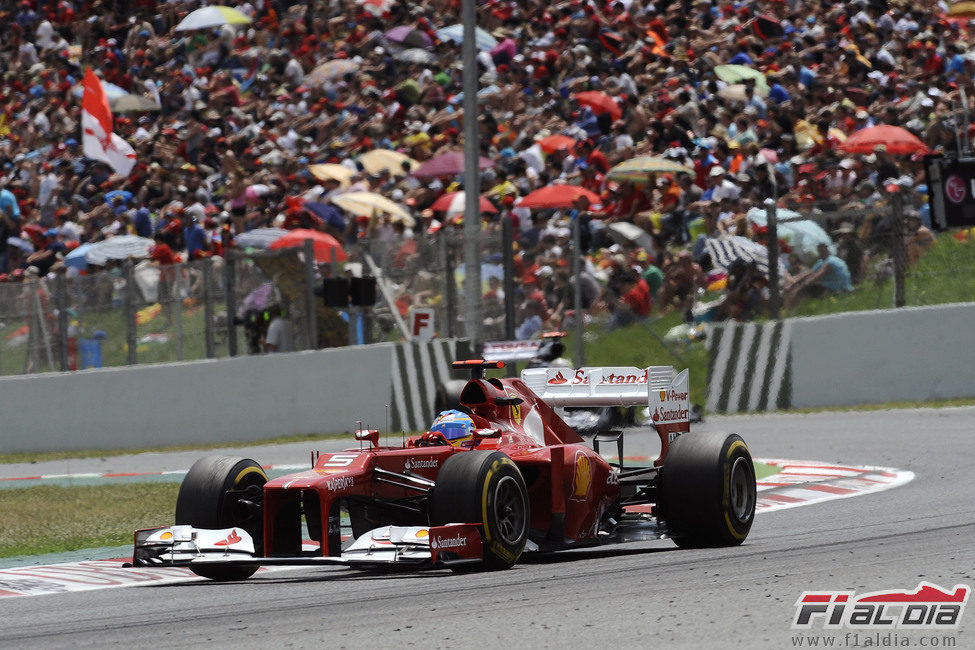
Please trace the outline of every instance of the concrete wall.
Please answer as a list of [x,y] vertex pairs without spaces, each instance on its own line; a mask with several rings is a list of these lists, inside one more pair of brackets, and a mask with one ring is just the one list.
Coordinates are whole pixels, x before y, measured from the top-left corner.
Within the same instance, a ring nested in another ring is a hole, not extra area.
[[393,343],[375,345],[203,361],[0,378],[0,452],[151,447],[184,443],[246,441],[282,435],[350,431],[357,427],[356,420],[381,429],[387,420],[386,405],[390,404]]
[[860,312],[794,320],[791,339],[792,351],[792,406],[796,408],[861,404],[894,401],[935,400],[975,396],[975,303],[866,312]]
[[709,336],[709,390],[706,409],[713,412],[739,412],[881,403],[895,401],[928,401],[975,396],[975,303],[846,313],[828,316],[791,319],[772,323],[727,323],[714,327]]

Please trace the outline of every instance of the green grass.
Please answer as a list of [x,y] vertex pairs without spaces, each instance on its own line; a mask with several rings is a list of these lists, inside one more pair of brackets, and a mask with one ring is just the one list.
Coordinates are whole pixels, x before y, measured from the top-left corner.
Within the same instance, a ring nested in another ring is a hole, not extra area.
[[[914,266],[908,268],[905,283],[905,306],[921,306],[972,301],[975,297],[975,242],[959,242],[951,234],[943,233],[938,238],[938,243]],[[853,311],[893,308],[894,304],[894,283],[891,277],[878,282],[867,279],[850,294],[809,299],[797,305],[787,316],[811,316]]]
[[135,529],[172,524],[178,484],[155,483],[63,488],[50,486],[0,490],[0,557],[59,552],[131,544]]
[[780,472],[782,468],[775,466],[762,463],[756,462],[754,463],[756,475],[756,480],[761,480]]

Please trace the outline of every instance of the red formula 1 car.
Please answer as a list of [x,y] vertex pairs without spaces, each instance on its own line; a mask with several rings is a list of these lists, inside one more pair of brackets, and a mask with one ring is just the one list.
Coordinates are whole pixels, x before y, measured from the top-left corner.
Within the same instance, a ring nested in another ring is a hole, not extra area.
[[[460,400],[470,415],[457,412],[440,417],[431,431],[405,439],[401,447],[380,446],[378,430],[357,431],[358,448],[319,455],[310,470],[270,480],[256,461],[234,457],[210,456],[195,463],[183,481],[177,501],[175,526],[136,531],[134,566],[184,566],[202,576],[220,580],[246,579],[262,565],[386,565],[511,567],[525,551],[547,552],[575,547],[670,537],[680,546],[724,546],[741,544],[751,528],[756,500],[755,472],[748,447],[738,435],[689,431],[688,374],[669,367],[631,368],[540,368],[525,370],[520,378],[484,378],[484,369],[504,364],[479,360],[453,363],[472,370]],[[589,445],[559,417],[562,406],[649,405],[661,444],[659,459],[645,467],[624,464],[622,431],[601,432]],[[598,452],[600,443],[614,445],[618,462],[610,463]]]

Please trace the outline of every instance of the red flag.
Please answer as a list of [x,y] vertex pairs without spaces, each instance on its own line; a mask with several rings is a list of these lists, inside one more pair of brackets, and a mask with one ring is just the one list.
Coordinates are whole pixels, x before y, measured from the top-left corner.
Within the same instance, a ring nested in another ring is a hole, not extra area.
[[82,141],[84,154],[91,159],[106,162],[119,174],[128,175],[136,162],[135,151],[124,139],[113,133],[113,122],[108,100],[100,81],[90,68],[87,67],[83,82],[84,93],[82,100]]

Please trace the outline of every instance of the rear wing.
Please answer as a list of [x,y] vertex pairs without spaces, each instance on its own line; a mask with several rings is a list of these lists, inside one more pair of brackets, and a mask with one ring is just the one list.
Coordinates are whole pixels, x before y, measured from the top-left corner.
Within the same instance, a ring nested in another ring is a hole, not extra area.
[[667,429],[689,431],[689,373],[686,369],[678,373],[672,366],[653,366],[643,369],[628,367],[586,367],[577,369],[549,368],[525,369],[521,374],[522,381],[542,400],[554,407],[647,406],[655,426],[666,425]]
[[491,361],[503,361],[507,362],[528,361],[534,357],[543,341],[539,340],[515,340],[513,341],[496,341],[483,343],[483,350],[481,356],[484,360]]

